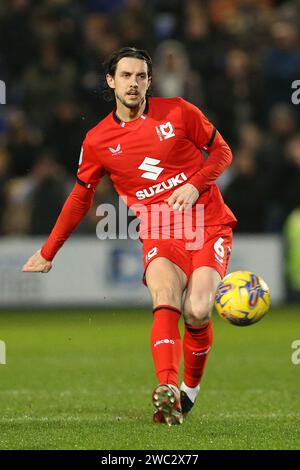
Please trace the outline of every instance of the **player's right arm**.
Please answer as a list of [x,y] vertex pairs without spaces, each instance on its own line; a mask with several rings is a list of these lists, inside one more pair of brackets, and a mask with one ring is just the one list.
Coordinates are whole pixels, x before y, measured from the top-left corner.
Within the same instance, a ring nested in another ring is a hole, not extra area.
[[51,233],[44,245],[26,262],[22,269],[23,272],[41,272],[45,273],[49,272],[52,266],[52,261],[58,251],[83,219],[91,207],[95,190],[101,178],[104,173],[103,169],[99,163],[99,159],[96,159],[86,139],[85,139],[80,157],[78,175],[77,181],[72,191],[66,201]]

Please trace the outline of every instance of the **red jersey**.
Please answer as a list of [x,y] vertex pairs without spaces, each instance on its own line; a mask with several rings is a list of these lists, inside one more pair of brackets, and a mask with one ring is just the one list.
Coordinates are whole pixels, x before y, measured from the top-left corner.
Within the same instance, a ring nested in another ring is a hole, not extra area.
[[[147,99],[147,104],[143,114],[136,120],[128,122],[121,121],[115,112],[111,113],[92,129],[87,134],[82,147],[77,178],[78,182],[66,203],[58,220],[48,240],[42,249],[42,255],[50,260],[83,217],[91,204],[92,196],[104,173],[109,176],[118,194],[126,200],[127,205],[142,204],[151,210],[151,204],[163,204],[176,188],[191,182],[199,191],[200,195],[196,204],[204,204],[204,226],[223,225],[235,226],[236,218],[225,204],[215,181],[231,162],[232,156],[230,149],[220,134],[198,108],[181,98],[152,98]],[[204,152],[208,155],[206,159]]]
[[[161,203],[180,185],[187,183],[193,183],[201,192],[197,204],[204,204],[205,225],[235,225],[236,219],[224,202],[217,186],[206,179],[204,174],[202,185],[198,180],[202,178],[199,172],[205,164],[205,160],[202,150],[208,151],[216,138],[216,131],[214,127],[199,109],[193,105],[180,98],[149,98],[144,112],[139,119],[128,122],[122,122],[113,111],[95,127],[88,132],[83,144],[81,158],[78,173],[78,180],[88,188],[96,188],[104,174],[108,174],[118,194],[122,197],[127,197],[128,205],[141,203],[145,205]],[[228,145],[223,141],[224,150],[230,151]]]

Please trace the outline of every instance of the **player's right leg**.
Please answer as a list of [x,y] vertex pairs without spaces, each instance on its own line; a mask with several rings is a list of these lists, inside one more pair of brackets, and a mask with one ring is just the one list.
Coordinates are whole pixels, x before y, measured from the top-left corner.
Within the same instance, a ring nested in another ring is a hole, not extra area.
[[209,352],[211,348],[213,339],[213,330],[212,323],[210,319],[215,297],[216,291],[221,279],[225,276],[231,251],[232,237],[232,228],[224,226],[205,227],[205,233],[204,246],[199,250],[193,252],[192,257],[192,266],[186,293],[183,310],[185,321],[185,330],[183,342],[184,362],[184,380],[181,386],[181,403],[184,416],[190,411],[194,404],[198,393],[200,389],[200,384],[205,368]]
[[157,257],[148,264],[145,275],[146,282],[153,300],[153,321],[151,333],[151,350],[158,380],[158,385],[154,390],[152,397],[156,411],[154,415],[154,421],[159,422],[165,422],[170,425],[175,424],[180,424],[182,421],[182,417],[180,405],[180,395],[178,387],[178,373],[181,354],[181,341],[178,324],[180,318],[181,310],[182,295],[187,282],[187,276],[180,267],[168,259],[163,257]]

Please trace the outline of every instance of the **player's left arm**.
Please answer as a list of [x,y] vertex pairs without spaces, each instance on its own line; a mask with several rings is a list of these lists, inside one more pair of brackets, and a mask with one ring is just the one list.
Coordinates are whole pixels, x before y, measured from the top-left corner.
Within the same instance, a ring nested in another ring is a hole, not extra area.
[[187,137],[200,149],[206,152],[208,156],[201,168],[190,178],[188,183],[175,190],[167,200],[168,204],[175,209],[183,210],[185,208],[191,207],[197,200],[201,192],[209,188],[231,163],[232,159],[232,153],[229,146],[214,126],[200,110],[195,106],[181,99],[183,114],[183,120],[185,124]]

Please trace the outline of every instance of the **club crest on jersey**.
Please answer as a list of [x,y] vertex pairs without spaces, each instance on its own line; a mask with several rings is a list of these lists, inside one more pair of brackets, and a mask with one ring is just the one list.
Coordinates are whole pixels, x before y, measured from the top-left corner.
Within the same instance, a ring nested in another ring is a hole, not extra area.
[[121,146],[121,144],[118,144],[116,148],[110,147],[109,146],[110,153],[111,151],[112,156],[115,156],[122,153]]
[[161,141],[164,140],[166,140],[170,138],[175,137],[175,132],[173,126],[169,120],[168,122],[159,126],[156,126],[156,130],[159,138]]

